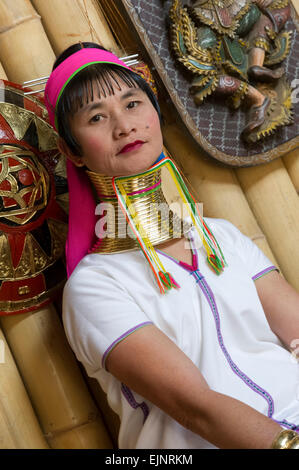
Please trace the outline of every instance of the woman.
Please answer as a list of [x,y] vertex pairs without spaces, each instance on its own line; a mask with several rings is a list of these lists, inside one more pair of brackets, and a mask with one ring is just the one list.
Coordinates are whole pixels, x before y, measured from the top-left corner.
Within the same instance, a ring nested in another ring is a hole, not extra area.
[[[298,448],[299,410],[296,394],[298,390],[298,365],[287,349],[299,335],[299,295],[279,274],[262,252],[230,223],[219,219],[201,219],[195,209],[190,210],[191,227],[185,238],[182,231],[156,231],[159,218],[148,217],[143,203],[147,197],[154,201],[161,200],[161,167],[169,170],[184,202],[192,200],[174,164],[164,155],[158,106],[149,86],[114,55],[91,43],[73,45],[59,58],[49,79],[45,94],[50,120],[59,132],[59,148],[68,158],[68,174],[70,197],[70,213],[67,258],[70,277],[64,289],[63,322],[70,345],[90,376],[97,379],[107,394],[109,404],[121,418],[119,448],[294,448]],[[123,211],[134,235],[121,237],[119,230],[112,241],[102,238],[99,244],[93,239],[96,222],[94,215],[95,204],[89,181],[101,201],[109,202]],[[194,246],[199,236],[202,243],[198,249]]]

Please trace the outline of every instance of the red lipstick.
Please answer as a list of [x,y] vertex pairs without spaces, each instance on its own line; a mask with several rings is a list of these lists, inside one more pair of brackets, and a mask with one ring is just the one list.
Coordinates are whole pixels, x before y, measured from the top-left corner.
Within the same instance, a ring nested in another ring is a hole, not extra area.
[[131,151],[139,149],[144,143],[143,141],[139,140],[136,141],[131,143],[125,146],[120,150],[119,154],[126,153],[130,152]]

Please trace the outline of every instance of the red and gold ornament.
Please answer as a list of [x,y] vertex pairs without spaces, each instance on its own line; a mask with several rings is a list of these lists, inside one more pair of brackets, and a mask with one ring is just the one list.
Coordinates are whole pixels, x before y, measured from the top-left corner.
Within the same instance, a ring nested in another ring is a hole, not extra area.
[[48,122],[47,112],[41,96],[26,96],[21,86],[3,80],[0,90],[0,262],[0,315],[23,313],[37,309],[52,301],[58,290],[63,286],[66,276],[64,258],[64,249],[67,230],[67,184],[63,160],[56,147],[56,133]]

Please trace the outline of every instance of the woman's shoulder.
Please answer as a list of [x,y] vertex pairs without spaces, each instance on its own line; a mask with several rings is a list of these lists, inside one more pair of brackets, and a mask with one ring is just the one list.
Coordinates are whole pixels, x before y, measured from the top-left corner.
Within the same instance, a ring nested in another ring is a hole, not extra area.
[[98,285],[100,281],[103,285],[108,282],[120,278],[123,271],[127,269],[127,266],[133,264],[135,269],[137,264],[140,264],[140,254],[136,251],[110,254],[103,254],[97,253],[87,254],[78,264],[65,284],[64,291],[80,293],[86,286]]

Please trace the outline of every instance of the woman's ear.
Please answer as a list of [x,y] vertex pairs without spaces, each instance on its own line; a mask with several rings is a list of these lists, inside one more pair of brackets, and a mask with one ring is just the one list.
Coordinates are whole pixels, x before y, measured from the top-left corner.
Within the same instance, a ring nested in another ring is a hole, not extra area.
[[57,146],[60,152],[68,158],[78,167],[82,167],[86,164],[82,161],[82,157],[77,156],[73,154],[64,140],[60,137],[58,137],[57,142]]

